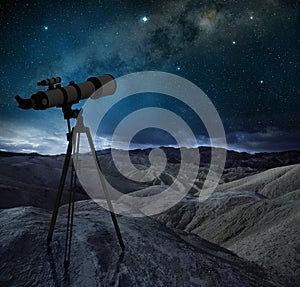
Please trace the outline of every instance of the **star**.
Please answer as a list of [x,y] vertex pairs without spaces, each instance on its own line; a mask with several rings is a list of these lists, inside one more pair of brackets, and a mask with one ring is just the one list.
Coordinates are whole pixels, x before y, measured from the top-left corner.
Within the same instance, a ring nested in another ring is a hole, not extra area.
[[176,67],[176,71],[178,71],[182,69],[180,68],[182,67],[178,66]]
[[49,27],[45,25],[43,28],[44,31],[46,31],[50,28]]
[[255,18],[251,15],[250,18],[252,20]]
[[260,84],[263,84],[265,82],[262,80],[260,80]]
[[235,45],[236,43],[236,41],[232,41],[232,44]]
[[145,15],[142,19],[142,20],[144,23],[148,21],[149,20]]

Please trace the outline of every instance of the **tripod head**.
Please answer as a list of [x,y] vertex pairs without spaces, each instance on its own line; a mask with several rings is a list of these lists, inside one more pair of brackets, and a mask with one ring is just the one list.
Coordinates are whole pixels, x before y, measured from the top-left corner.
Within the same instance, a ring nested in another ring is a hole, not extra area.
[[72,109],[72,105],[74,104],[67,104],[65,105],[61,106],[64,117],[64,119],[67,120],[68,133],[65,135],[67,135],[67,139],[69,142],[72,136],[71,125],[70,119],[76,119],[77,121],[78,116],[80,113],[81,109]]

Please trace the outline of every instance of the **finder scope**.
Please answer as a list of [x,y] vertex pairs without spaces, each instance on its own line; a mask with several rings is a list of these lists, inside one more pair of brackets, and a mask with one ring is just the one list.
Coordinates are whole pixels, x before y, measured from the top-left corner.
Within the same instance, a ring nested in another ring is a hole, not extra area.
[[43,80],[37,83],[38,86],[50,86],[56,84],[61,83],[62,80],[61,77],[57,77],[53,78],[55,77],[52,78]]

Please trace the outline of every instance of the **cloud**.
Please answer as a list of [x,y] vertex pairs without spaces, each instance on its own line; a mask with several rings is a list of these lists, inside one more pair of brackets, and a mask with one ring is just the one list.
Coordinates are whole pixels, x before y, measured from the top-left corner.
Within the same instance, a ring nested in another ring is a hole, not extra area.
[[257,152],[271,152],[278,151],[295,150],[299,150],[300,133],[298,129],[293,132],[280,130],[272,127],[267,127],[264,131],[258,132],[234,132],[227,135],[227,140],[228,148],[234,150],[250,152],[250,153]]
[[[130,141],[129,148],[132,149],[139,149],[161,147],[178,147],[176,139],[183,142],[183,147],[190,148],[200,146],[210,146],[210,139],[203,135],[198,136],[194,139],[188,137],[186,132],[179,130],[174,134],[170,135],[162,130],[152,128],[150,129],[146,129],[136,134]],[[96,149],[110,149],[112,145],[112,139],[111,135],[102,135],[100,136],[98,135],[95,140],[95,145]],[[127,150],[128,143],[126,134],[126,130],[124,134],[119,133],[117,136],[115,134],[113,144],[114,148],[120,149]],[[195,142],[199,144],[195,146]]]
[[51,154],[49,155],[65,153],[66,149],[66,137],[64,132],[62,131],[55,132],[51,131],[45,131],[41,129],[23,125],[15,125],[9,122],[1,122],[0,127],[2,132],[0,136],[0,150],[4,151],[26,153],[31,153],[33,152],[41,154]]
[[[2,133],[0,137],[0,150],[5,151],[14,152],[29,153],[34,152],[42,154],[49,154],[51,155],[65,153],[66,151],[67,143],[64,129],[56,132],[44,131],[37,128],[22,126],[17,128],[11,123],[4,123],[2,122],[0,126]],[[269,152],[289,150],[295,150],[299,149],[300,134],[297,130],[293,132],[283,131],[273,127],[270,127],[260,132],[235,131],[227,135],[227,148],[233,150],[251,152],[249,153],[260,152]],[[167,140],[169,139],[159,132],[153,133],[153,129],[150,133],[144,132],[138,137],[134,138],[130,144],[130,149],[142,149],[151,147],[153,148],[162,146],[177,147],[176,142]],[[106,149],[111,148],[111,135],[102,135],[96,137],[95,142],[96,149]],[[186,137],[184,131],[179,131],[173,138],[184,138],[185,147],[195,147],[193,140]],[[124,135],[124,139],[120,133],[114,143],[115,147],[121,149],[127,149],[127,143]],[[199,146],[210,146],[210,139],[204,135],[198,135],[196,139]],[[86,140],[82,135],[81,140],[81,152],[89,151],[89,147]]]

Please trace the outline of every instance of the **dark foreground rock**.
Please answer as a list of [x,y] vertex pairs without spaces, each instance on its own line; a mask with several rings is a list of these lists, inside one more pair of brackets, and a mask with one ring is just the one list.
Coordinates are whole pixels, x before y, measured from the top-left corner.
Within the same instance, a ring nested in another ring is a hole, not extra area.
[[62,207],[50,249],[45,242],[51,214],[43,209],[28,207],[23,207],[1,210],[0,215],[0,286],[6,286],[278,286],[275,279],[269,278],[267,274],[256,265],[240,258],[229,251],[202,239],[197,236],[169,228],[150,218],[138,218],[118,217],[120,226],[126,246],[125,252],[122,253],[116,238],[109,214],[91,201],[83,201],[76,204],[76,210],[72,249],[71,262],[68,273],[64,273],[63,262],[65,235],[66,207]]

